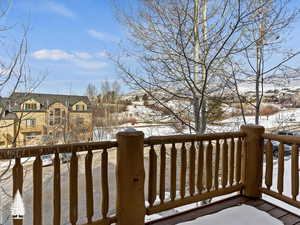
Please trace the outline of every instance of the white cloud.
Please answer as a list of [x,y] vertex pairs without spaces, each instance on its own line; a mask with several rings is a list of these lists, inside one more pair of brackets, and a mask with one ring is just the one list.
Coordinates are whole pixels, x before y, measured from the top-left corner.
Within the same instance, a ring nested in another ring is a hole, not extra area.
[[91,29],[86,32],[90,35],[90,36],[100,40],[111,41],[118,41],[118,38],[112,35],[105,33],[94,30],[95,29]]
[[85,52],[79,52],[69,53],[65,51],[58,49],[43,49],[33,52],[32,57],[38,60],[51,60],[55,61],[62,60],[69,62],[81,68],[91,70],[95,70],[103,68],[107,66],[107,63],[102,61],[94,60],[92,59],[96,58],[93,56],[98,54],[96,54],[92,55],[92,54]]
[[94,57],[90,54],[86,52],[77,52],[73,53],[79,58],[84,59],[90,59]]
[[40,49],[42,50],[35,51],[32,55],[33,58],[37,59],[41,59],[58,60],[66,60],[71,59],[75,56],[59,49],[54,49],[50,50],[46,49]]
[[107,51],[106,50],[102,50],[104,51],[101,51],[95,54],[96,57],[107,58],[108,58],[109,55]]
[[80,60],[76,60],[74,61],[77,66],[81,68],[86,69],[92,70],[101,69],[107,66],[107,63],[99,61],[86,61]]
[[57,14],[61,15],[65,17],[74,18],[76,17],[76,14],[74,12],[67,8],[63,5],[58,3],[52,2],[48,2],[47,5],[47,9],[48,9],[53,12]]

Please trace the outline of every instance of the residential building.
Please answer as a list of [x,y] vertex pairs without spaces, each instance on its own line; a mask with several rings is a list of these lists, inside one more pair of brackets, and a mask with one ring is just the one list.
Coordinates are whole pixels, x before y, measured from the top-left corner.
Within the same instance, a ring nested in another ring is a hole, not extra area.
[[32,93],[27,93],[15,92],[8,98],[2,98],[1,103],[0,138],[0,145],[3,147],[11,146],[15,137],[16,137],[16,146],[57,143],[66,143],[88,141],[92,139],[92,117],[91,104],[87,96],[63,95]]

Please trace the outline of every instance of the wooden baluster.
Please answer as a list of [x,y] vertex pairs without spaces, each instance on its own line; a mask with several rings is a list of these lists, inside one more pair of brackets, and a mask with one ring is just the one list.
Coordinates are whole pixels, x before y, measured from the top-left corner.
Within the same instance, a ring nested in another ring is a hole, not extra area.
[[53,224],[56,225],[60,225],[61,219],[61,193],[60,174],[60,164],[59,153],[55,153],[55,157],[53,161],[54,166],[53,183]]
[[42,184],[43,186],[42,177],[42,161],[39,155],[38,155],[35,160],[33,164],[33,224],[36,225],[42,225]]
[[23,167],[21,163],[21,159],[20,158],[16,158],[15,160],[15,164],[13,168],[13,195],[14,197],[16,193],[19,189],[20,194],[22,194],[23,182]]
[[266,151],[266,167],[265,182],[266,186],[269,191],[272,185],[273,171],[273,146],[271,140],[268,140]]
[[277,188],[279,193],[282,194],[283,192],[284,173],[284,144],[282,143],[279,144],[278,162],[278,173]]
[[233,185],[234,177],[234,171],[235,163],[234,159],[235,147],[235,142],[234,138],[231,138],[230,153],[230,162],[229,166],[230,164],[229,179],[229,183],[231,187]]
[[241,183],[245,182],[246,178],[246,170],[247,154],[247,146],[248,148],[247,138],[245,137],[243,138],[242,139],[242,143],[241,160]]
[[228,181],[228,148],[227,139],[224,139],[222,151],[222,186],[224,189],[227,185]]
[[203,174],[204,162],[203,164],[204,157],[204,153],[203,144],[201,140],[198,147],[198,162],[197,179],[197,188],[199,195],[202,192],[203,188]]
[[170,179],[171,187],[171,201],[174,201],[176,197],[176,174],[177,156],[177,152],[176,148],[175,143],[172,143],[171,154],[171,175]]
[[102,196],[102,216],[105,220],[107,218],[109,207],[109,194],[108,175],[108,156],[107,149],[104,149],[101,155],[101,178]]
[[69,198],[70,202],[69,207],[70,213],[69,217],[71,225],[75,225],[77,221],[78,217],[78,159],[75,151],[72,151],[72,153],[70,165],[70,183],[69,190],[70,188],[69,194]]
[[193,196],[195,192],[195,145],[192,141],[189,153],[189,168],[190,166],[189,173],[189,192],[191,196]]
[[219,139],[217,139],[216,142],[216,147],[215,162],[214,180],[214,186],[215,190],[218,190],[219,186],[219,170],[220,154],[220,146]]
[[165,198],[165,182],[166,166],[166,149],[164,144],[162,144],[160,154],[160,192],[159,196],[160,198],[160,203],[163,203]]
[[85,166],[86,184],[86,209],[88,223],[90,223],[92,222],[92,218],[94,214],[94,208],[93,189],[93,182],[92,167],[92,163],[93,155],[91,150],[90,149],[86,155],[85,162]]
[[206,153],[206,188],[208,192],[211,190],[212,184],[212,155],[213,147],[211,141],[209,141],[208,145],[207,145],[205,153]]
[[[16,158],[15,160],[15,164],[13,168],[13,194],[14,198],[18,190],[22,196],[23,182],[23,166],[22,166],[20,158]],[[23,224],[22,220],[13,220],[13,224],[16,225],[21,225]]]
[[292,149],[291,170],[292,174],[292,194],[293,200],[297,201],[297,197],[299,193],[299,151],[298,146],[297,144],[293,144]]
[[148,200],[150,207],[153,206],[154,203],[156,198],[157,188],[156,190],[157,184],[157,156],[155,152],[154,147],[155,146],[151,145],[150,154],[149,159],[150,157],[149,168],[149,177],[148,196]]
[[240,137],[239,137],[237,142],[236,157],[236,165],[235,178],[236,184],[239,184],[241,180],[241,160],[242,146],[242,142]]
[[183,198],[185,197],[186,179],[186,173],[187,163],[187,159],[185,143],[183,141],[182,145],[181,154],[181,166],[180,183],[180,194],[181,198]]

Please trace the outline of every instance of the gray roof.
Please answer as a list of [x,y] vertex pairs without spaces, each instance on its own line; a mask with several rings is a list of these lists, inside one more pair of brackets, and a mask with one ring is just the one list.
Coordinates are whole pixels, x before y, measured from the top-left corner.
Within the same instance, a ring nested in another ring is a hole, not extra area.
[[51,105],[55,103],[60,103],[66,106],[66,107],[70,107],[77,103],[77,102],[82,101],[88,105],[88,109],[89,109],[91,104],[87,96],[67,95],[46,94],[38,93],[33,93],[15,92],[8,98],[3,98],[2,97],[3,101],[8,101],[10,106],[11,111],[19,111],[20,109],[20,104],[21,104],[25,101],[31,99],[33,99],[37,101],[41,104],[41,110],[39,111],[45,111]]

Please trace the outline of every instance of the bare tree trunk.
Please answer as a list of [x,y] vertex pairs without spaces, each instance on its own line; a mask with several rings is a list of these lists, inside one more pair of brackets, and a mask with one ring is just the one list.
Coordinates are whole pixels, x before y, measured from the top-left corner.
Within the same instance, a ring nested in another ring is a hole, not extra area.
[[[207,78],[206,62],[207,50],[208,46],[207,45],[207,0],[202,0],[202,34],[203,38],[204,54],[202,62],[202,84]],[[203,133],[205,132],[207,123],[207,103],[205,94],[204,92],[203,99],[201,109],[201,131],[199,132]]]
[[[255,124],[258,125],[259,123],[260,110],[261,100],[264,94],[260,92],[260,86],[264,84],[259,83],[262,79],[263,81],[263,56],[264,36],[264,29],[265,31],[264,24],[264,19],[265,21],[264,14],[264,7],[263,5],[262,8],[258,11],[258,15],[261,19],[259,25],[259,38],[256,43],[257,43],[256,48],[256,89],[255,87],[256,95],[255,115]],[[264,0],[258,0],[259,4],[262,5]]]
[[[200,52],[199,29],[198,30],[199,24],[199,0],[194,0],[194,48],[194,81],[197,86],[199,82],[199,75],[200,71],[199,70]],[[200,99],[196,92],[193,98],[194,98],[194,106],[193,104],[194,109],[195,129],[196,133],[201,133],[201,127],[202,127],[200,123],[201,122],[200,113]]]

